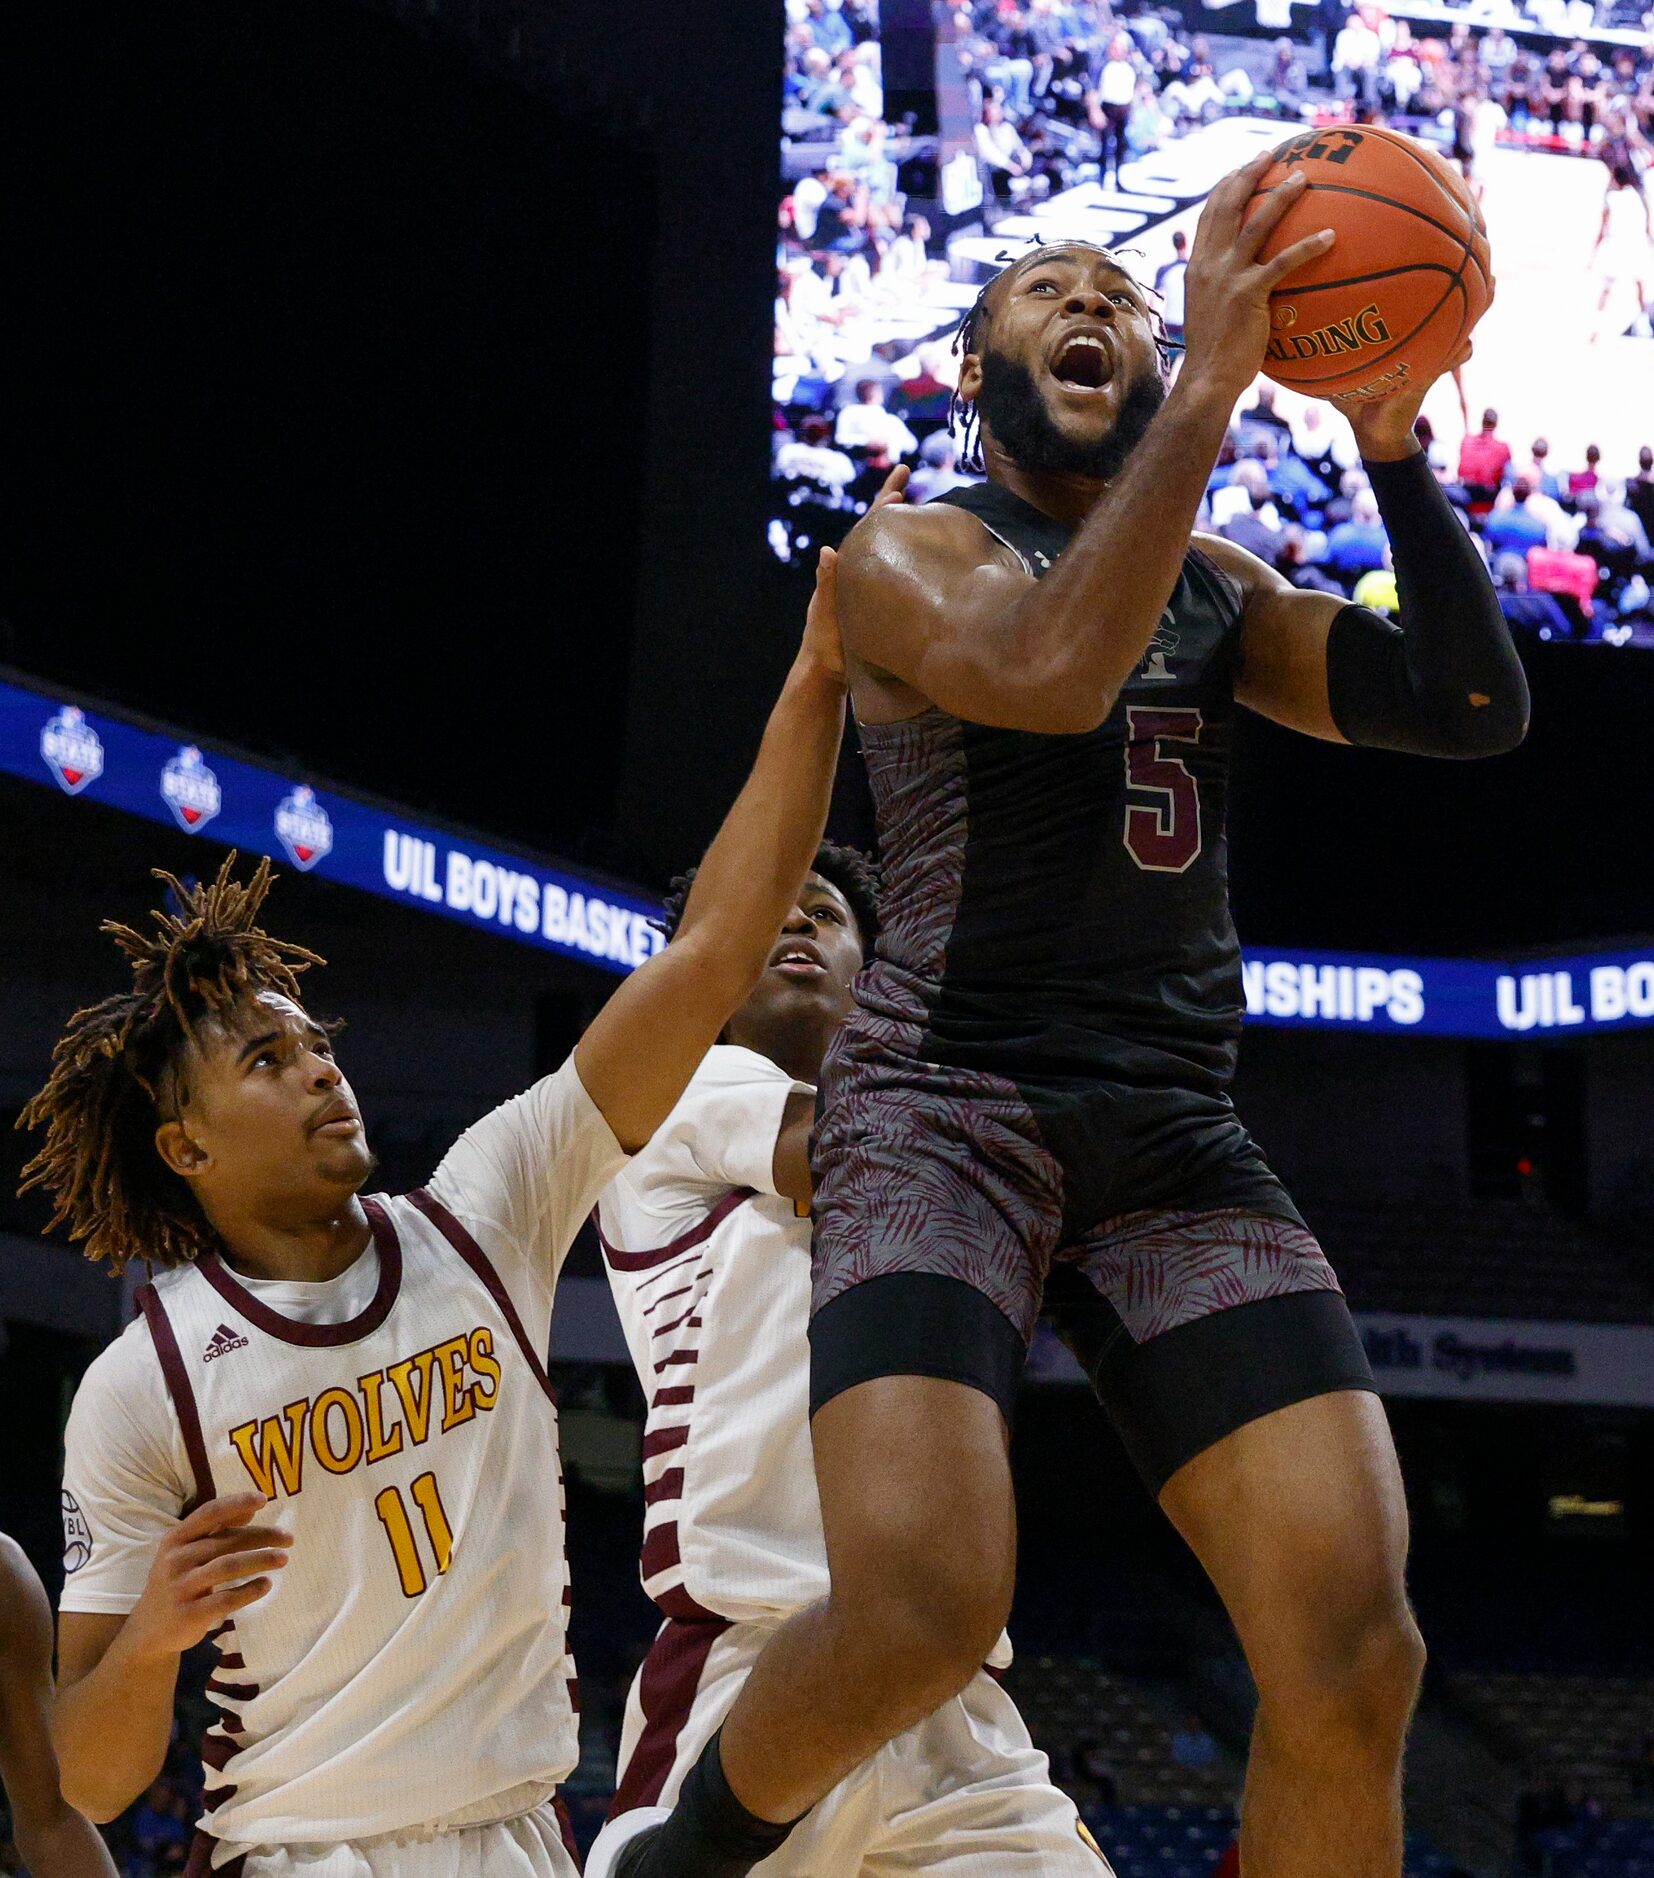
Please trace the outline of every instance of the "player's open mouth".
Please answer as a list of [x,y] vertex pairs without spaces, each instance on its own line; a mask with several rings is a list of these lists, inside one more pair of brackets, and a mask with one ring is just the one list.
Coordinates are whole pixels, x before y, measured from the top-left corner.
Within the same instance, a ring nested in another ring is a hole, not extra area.
[[772,969],[796,976],[816,975],[825,971],[825,964],[813,948],[802,944],[790,944],[778,952],[772,960]]
[[1076,335],[1065,342],[1054,358],[1051,369],[1054,377],[1067,388],[1080,391],[1098,391],[1104,388],[1112,377],[1113,361],[1109,347],[1101,338],[1091,335]]

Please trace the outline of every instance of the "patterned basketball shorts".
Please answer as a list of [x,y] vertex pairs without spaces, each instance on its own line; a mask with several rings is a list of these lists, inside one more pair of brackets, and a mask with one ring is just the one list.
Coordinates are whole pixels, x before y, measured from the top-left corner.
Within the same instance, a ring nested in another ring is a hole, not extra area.
[[[854,1035],[834,1046],[813,1156],[816,1177],[811,1408],[879,1375],[932,1375],[963,1382],[995,1397],[1008,1419],[1029,1343],[1043,1312],[1080,1360],[1152,1491],[1195,1454],[1256,1417],[1333,1389],[1374,1387],[1364,1353],[1331,1266],[1225,1103],[1213,1103],[1183,1130],[1165,1130],[1168,1174],[1144,1156],[1142,1178],[1158,1201],[1076,1227],[1073,1219],[1075,1104],[1056,1128],[1035,1108],[1040,1096],[1001,1077],[896,1061]],[[1202,1170],[1191,1205],[1164,1203],[1178,1167]],[[1053,1138],[1068,1146],[1067,1162],[1051,1149]]]

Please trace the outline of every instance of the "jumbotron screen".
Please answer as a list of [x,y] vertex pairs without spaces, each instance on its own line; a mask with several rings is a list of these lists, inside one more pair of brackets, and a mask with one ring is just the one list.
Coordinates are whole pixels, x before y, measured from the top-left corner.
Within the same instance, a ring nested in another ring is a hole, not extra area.
[[[1257,0],[1254,5],[1131,11],[1080,0],[787,0],[775,314],[772,549],[794,561],[847,534],[894,463],[912,466],[912,499],[929,500],[972,476],[953,408],[957,325],[993,273],[1037,242],[1081,238],[1110,246],[1148,289],[1173,338],[1182,337],[1186,259],[1207,193],[1232,168],[1302,132],[1386,125],[1433,147],[1463,179],[1486,223],[1498,289],[1464,369],[1435,383],[1422,411],[1430,461],[1483,548],[1515,628],[1545,639],[1654,646],[1654,15],[1641,0],[1481,0],[1460,9],[1422,0],[1342,7],[1339,0]],[[1328,585],[1385,604],[1387,549],[1348,425],[1328,403],[1262,382],[1242,399],[1199,517],[1306,585]]]

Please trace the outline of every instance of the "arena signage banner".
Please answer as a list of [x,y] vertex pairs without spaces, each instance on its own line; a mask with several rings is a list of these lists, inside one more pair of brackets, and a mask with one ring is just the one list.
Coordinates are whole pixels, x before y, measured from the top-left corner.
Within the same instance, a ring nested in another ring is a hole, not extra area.
[[[1381,1393],[1389,1396],[1488,1402],[1563,1403],[1584,1406],[1654,1406],[1654,1327],[1356,1312],[1356,1322]],[[1080,1384],[1087,1381],[1077,1362],[1046,1324],[1039,1325],[1026,1373],[1029,1381]]]
[[392,809],[303,782],[155,728],[146,728],[12,681],[0,680],[0,770],[84,800],[98,802],[299,869],[624,975],[665,943],[653,923],[659,907],[623,890],[429,826]]
[[[78,705],[15,679],[0,679],[0,770],[229,845],[624,975],[661,947],[656,904],[619,888],[424,825],[396,810],[302,782],[166,732]],[[1259,1025],[1454,1038],[1547,1037],[1654,1027],[1654,945],[1646,951],[1596,954],[1525,963],[1248,948],[1242,972],[1247,1022]]]

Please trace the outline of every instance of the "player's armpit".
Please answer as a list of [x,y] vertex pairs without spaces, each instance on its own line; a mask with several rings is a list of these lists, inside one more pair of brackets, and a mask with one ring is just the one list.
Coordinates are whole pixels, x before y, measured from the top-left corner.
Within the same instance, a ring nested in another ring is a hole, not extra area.
[[1201,536],[1197,543],[1203,553],[1242,588],[1244,603],[1235,691],[1237,701],[1288,728],[1332,742],[1347,742],[1333,719],[1328,691],[1326,649],[1332,621],[1346,603],[1341,596],[1296,589],[1266,563],[1225,539]]
[[774,1152],[772,1175],[777,1194],[807,1208],[814,1196],[810,1164],[810,1140],[816,1112],[815,1093],[795,1089],[788,1097]]

